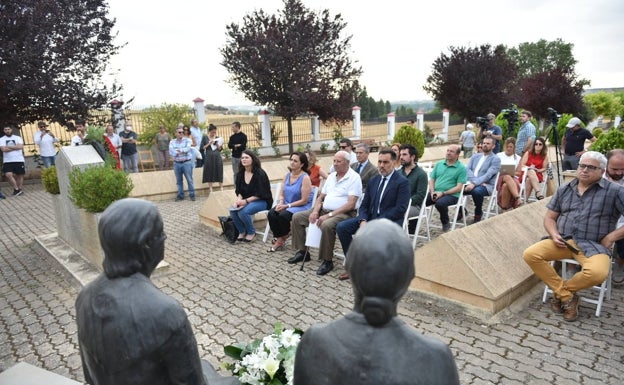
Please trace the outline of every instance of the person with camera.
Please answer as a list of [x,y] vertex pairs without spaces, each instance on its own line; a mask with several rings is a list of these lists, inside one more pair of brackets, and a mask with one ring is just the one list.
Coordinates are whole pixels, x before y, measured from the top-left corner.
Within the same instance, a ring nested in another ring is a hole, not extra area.
[[588,130],[581,127],[582,121],[576,117],[572,117],[566,125],[566,130],[562,139],[561,145],[564,152],[562,163],[562,170],[576,170],[578,166],[579,160],[581,155],[586,152],[585,145],[586,139],[593,143],[598,139]]
[[471,157],[467,166],[467,178],[468,182],[464,189],[465,195],[471,195],[473,199],[475,208],[473,224],[479,222],[482,217],[482,209],[484,197],[491,195],[497,181],[496,178],[501,166],[501,159],[492,153],[494,146],[495,139],[491,137],[487,137],[483,139],[482,149],[482,153],[477,153]]
[[485,138],[492,138],[495,140],[495,144],[492,153],[496,154],[496,153],[500,152],[500,143],[503,138],[502,131],[501,127],[495,125],[495,120],[496,116],[492,113],[490,113],[484,118],[477,118],[479,123],[481,127],[478,138],[479,141]]
[[[437,162],[431,173],[429,180],[429,189],[430,193],[426,202],[427,207],[434,204],[439,213],[443,231],[449,231],[451,227],[448,211],[448,207],[457,203],[459,198],[459,194],[463,188],[467,178],[467,173],[466,168],[463,163],[459,161],[460,149],[458,145],[452,144],[447,148],[445,159]],[[461,211],[459,215],[464,215]]]
[[517,135],[516,146],[516,154],[521,156],[527,151],[531,150],[533,142],[535,141],[536,135],[536,130],[535,126],[531,122],[532,114],[529,110],[525,110],[520,114],[520,119],[522,123]]
[[39,146],[40,152],[40,157],[43,163],[43,168],[48,168],[55,165],[56,152],[57,152],[55,145],[59,141],[49,129],[47,124],[41,120],[38,124],[39,131],[35,132],[34,137],[34,143]]

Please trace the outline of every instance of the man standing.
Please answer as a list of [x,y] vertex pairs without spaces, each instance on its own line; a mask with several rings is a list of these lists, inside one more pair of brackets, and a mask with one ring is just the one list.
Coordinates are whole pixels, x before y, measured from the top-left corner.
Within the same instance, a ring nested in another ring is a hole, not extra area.
[[106,132],[105,134],[106,136],[114,147],[117,152],[119,157],[120,157],[121,153],[122,143],[120,136],[116,133],[115,132],[114,127],[111,123],[106,126]]
[[13,129],[9,126],[5,126],[3,130],[5,136],[0,138],[0,149],[3,154],[3,160],[2,171],[10,184],[13,188],[12,196],[18,196],[23,194],[23,184],[25,172],[25,159],[23,153],[23,141],[21,137],[13,134]]
[[493,138],[496,141],[494,142],[495,146],[492,152],[496,155],[500,150],[500,144],[503,138],[502,134],[502,130],[499,126],[495,125],[495,120],[496,116],[492,113],[487,114],[488,123],[488,127],[480,132],[479,141],[481,141],[487,137]]
[[362,188],[365,192],[368,181],[373,177],[378,174],[377,168],[368,160],[369,154],[369,149],[367,145],[363,143],[357,145],[355,151],[357,162],[353,164],[351,164],[351,168],[359,174],[362,181]]
[[[402,175],[394,170],[396,155],[391,149],[382,149],[378,155],[378,174],[371,179],[358,212],[358,216],[341,221],[336,228],[336,232],[340,240],[344,254],[348,252],[353,237],[359,229],[363,227],[370,221],[383,218],[389,219],[402,227],[405,214],[408,207],[410,192],[408,180]],[[346,272],[339,276],[340,280],[347,280],[350,276]]]
[[[431,173],[429,181],[429,195],[426,202],[427,207],[434,204],[439,213],[443,231],[449,231],[451,227],[448,212],[448,206],[454,205],[458,202],[459,196],[467,177],[466,168],[462,163],[458,161],[461,148],[457,145],[450,145],[446,151],[446,158],[436,163],[434,168]],[[460,211],[459,215],[463,215],[463,208],[458,208]]]
[[136,145],[138,136],[132,129],[131,125],[126,125],[123,131],[119,135],[122,141],[121,156],[123,161],[124,167],[124,171],[128,173],[132,172],[134,173],[138,173],[138,156],[137,145]]
[[[616,229],[617,221],[624,212],[624,189],[615,183],[611,183],[603,178],[607,163],[605,156],[598,152],[588,151],[581,156],[576,179],[558,189],[547,205],[547,211],[544,220],[544,227],[548,234],[547,238],[540,241],[526,249],[523,256],[524,260],[539,278],[553,290],[554,296],[551,302],[552,311],[562,313],[565,321],[575,321],[578,316],[579,298],[577,292],[601,283],[607,278],[611,262],[610,251],[615,241],[624,238],[624,227]],[[581,270],[565,281],[559,276],[550,262],[572,257],[582,266]]]
[[75,128],[76,134],[72,137],[71,142],[71,146],[75,146],[82,145],[85,138],[86,138],[85,129],[85,123],[82,121],[76,121],[75,124]]
[[465,130],[461,133],[460,138],[460,143],[463,153],[463,158],[466,159],[471,157],[473,152],[474,147],[476,140],[475,134],[473,131],[474,126],[470,123],[466,125]]
[[496,177],[501,165],[501,161],[499,157],[493,154],[494,142],[496,140],[491,137],[487,137],[483,139],[482,148],[482,152],[475,154],[471,157],[467,166],[467,184],[464,189],[465,194],[472,196],[475,208],[474,217],[474,223],[480,222],[482,216],[482,209],[484,197],[491,195],[492,191],[495,187],[497,181]]
[[346,151],[339,151],[334,155],[333,164],[336,171],[330,173],[312,209],[299,212],[293,215],[291,229],[293,237],[292,246],[297,251],[293,257],[287,260],[291,264],[311,259],[305,245],[306,229],[310,224],[315,224],[321,229],[321,235],[319,251],[319,257],[323,262],[317,271],[317,275],[325,275],[333,269],[333,252],[336,236],[336,226],[343,220],[354,217],[356,213],[358,200],[362,194],[362,183],[358,174],[350,168],[349,155]]
[[231,156],[232,162],[233,180],[236,180],[236,175],[238,171],[240,160],[242,153],[247,147],[247,137],[245,133],[241,132],[241,126],[240,122],[236,121],[231,124],[231,129],[233,133],[229,138],[228,147],[232,152]]
[[[412,200],[410,210],[408,216],[411,217],[417,216],[420,212],[426,193],[428,181],[428,176],[426,172],[417,165],[418,157],[417,149],[413,145],[405,144],[400,146],[400,159],[402,167],[399,171],[408,181],[409,184],[410,194]],[[415,231],[416,221],[414,220],[409,222],[408,230],[410,234]]]
[[571,170],[576,170],[578,166],[580,156],[586,152],[585,147],[585,141],[588,140],[593,143],[597,140],[591,132],[585,128],[581,128],[581,119],[574,117],[569,120],[566,126],[567,128],[562,139],[561,145],[564,151],[564,154],[562,162],[562,171]]
[[51,166],[55,166],[56,149],[55,144],[59,141],[49,129],[47,124],[41,121],[38,124],[39,131],[35,132],[34,137],[34,143],[40,148],[39,154],[41,159],[43,163],[43,168],[48,168]]
[[[201,154],[202,152],[198,150],[201,148],[200,143],[201,145],[203,135],[202,131],[199,127],[199,124],[197,119],[192,119],[191,121],[190,132],[191,136],[195,138],[195,142],[197,145],[197,149]],[[195,167],[202,167],[203,165],[203,155],[202,153],[202,158],[197,157]]]
[[193,168],[191,152],[192,150],[192,142],[190,138],[184,137],[182,128],[177,128],[175,132],[175,139],[169,142],[169,152],[174,160],[174,174],[176,178],[176,182],[178,189],[178,193],[175,200],[176,202],[184,200],[184,196],[183,175],[187,182],[190,197],[191,201],[195,201],[195,194],[193,178]]
[[536,137],[536,128],[531,122],[532,112],[525,110],[521,113],[520,118],[522,124],[518,133],[516,144],[516,154],[522,156],[526,152],[530,150],[532,146],[532,144]]

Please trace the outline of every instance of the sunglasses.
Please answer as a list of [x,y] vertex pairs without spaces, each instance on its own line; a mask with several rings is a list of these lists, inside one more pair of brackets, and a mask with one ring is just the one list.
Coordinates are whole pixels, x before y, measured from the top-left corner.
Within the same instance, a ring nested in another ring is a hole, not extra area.
[[347,146],[339,146],[340,149],[346,149]]
[[182,131],[176,131],[176,133],[181,134],[184,132]]
[[596,166],[585,164],[579,164],[578,167],[579,171],[580,170],[586,169],[591,171],[595,171],[600,169],[601,168]]

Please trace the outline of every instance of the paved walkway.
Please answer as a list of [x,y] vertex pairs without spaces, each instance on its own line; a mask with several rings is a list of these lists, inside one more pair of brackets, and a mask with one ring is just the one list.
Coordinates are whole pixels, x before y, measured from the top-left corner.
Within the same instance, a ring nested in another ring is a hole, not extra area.
[[[197,213],[205,198],[193,202],[158,202],[168,236],[166,254],[170,267],[153,277],[155,284],[180,301],[187,310],[199,345],[200,355],[216,366],[224,359],[223,345],[264,336],[278,320],[290,327],[306,328],[315,323],[336,319],[351,309],[353,296],[349,282],[336,279],[343,269],[339,266],[325,277],[314,274],[320,263],[314,258],[301,272],[298,265],[289,265],[285,261],[293,252],[267,253],[268,245],[257,241],[250,244],[229,245],[213,230],[199,224]],[[462,384],[621,384],[624,377],[624,288],[615,288],[611,301],[605,302],[601,317],[594,317],[594,308],[582,303],[578,322],[567,323],[541,303],[538,290],[529,293],[528,297],[488,322],[472,318],[452,307],[432,302],[411,291],[404,298],[399,309],[400,317],[422,333],[438,338],[448,344],[455,355]],[[39,184],[26,185],[25,195],[0,201],[0,216],[3,225],[0,230],[0,370],[23,361],[83,382],[76,333],[74,304],[79,288],[72,285],[61,268],[40,251],[33,240],[36,236],[55,232],[55,223],[50,197]],[[512,250],[508,258],[520,258],[521,250]]]

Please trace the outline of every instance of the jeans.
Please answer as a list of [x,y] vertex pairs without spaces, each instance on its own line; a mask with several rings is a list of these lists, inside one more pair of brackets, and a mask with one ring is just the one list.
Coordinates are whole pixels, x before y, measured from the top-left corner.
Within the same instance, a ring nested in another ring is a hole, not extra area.
[[174,162],[174,173],[176,178],[176,182],[178,189],[178,198],[184,198],[183,175],[186,180],[188,185],[189,197],[195,197],[195,194],[193,178],[193,164],[190,160],[185,162]]
[[[606,278],[608,274],[611,261],[609,256],[605,254],[597,254],[587,258],[582,251],[576,255],[567,248],[558,247],[552,239],[545,239],[534,244],[524,251],[523,257],[525,261],[534,272],[546,285],[552,289],[556,297],[564,302],[570,300],[577,291],[602,283]],[[554,268],[549,262],[563,259],[572,258],[579,262],[583,269],[578,272],[572,277],[565,281],[559,276]],[[579,247],[571,238],[568,242],[577,248]]]
[[48,168],[52,166],[55,166],[55,160],[56,156],[41,156],[41,159],[43,163],[43,167],[46,168]]
[[131,155],[126,155],[122,154],[121,156],[123,161],[124,169],[125,172],[130,173],[130,172],[137,173],[139,172],[138,167],[138,152]]
[[234,183],[236,180],[236,175],[238,171],[240,162],[240,158],[231,157],[232,164],[233,178]]
[[336,227],[336,233],[341,243],[342,248],[345,255],[346,256],[354,235],[360,227],[360,220],[358,217],[354,217],[341,221]]
[[427,197],[426,205],[429,206],[435,203],[435,207],[439,213],[441,222],[442,224],[446,224],[450,223],[448,211],[448,206],[455,205],[458,201],[458,197],[451,195],[445,195],[434,202],[429,194]]
[[466,192],[467,195],[471,195],[474,203],[475,209],[474,215],[478,216],[482,216],[482,208],[485,196],[489,196],[488,190],[485,186],[479,185],[481,186],[475,186],[470,192]]
[[258,212],[267,209],[267,202],[264,200],[256,200],[250,202],[239,210],[230,210],[230,215],[236,227],[240,234],[254,235],[256,231],[253,225],[253,215]]

